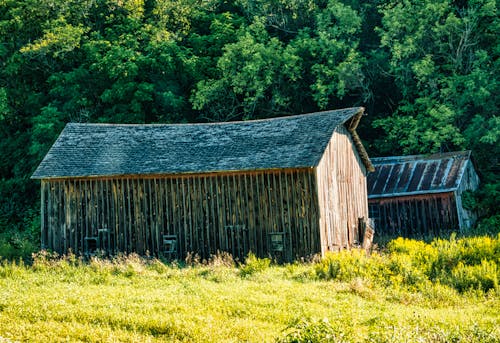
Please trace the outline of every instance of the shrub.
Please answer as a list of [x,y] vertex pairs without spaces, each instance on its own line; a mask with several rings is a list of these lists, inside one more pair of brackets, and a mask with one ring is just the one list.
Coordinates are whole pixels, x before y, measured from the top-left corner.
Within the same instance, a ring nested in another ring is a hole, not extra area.
[[331,325],[331,324],[326,317],[322,320],[314,320],[310,321],[306,320],[301,320],[293,323],[286,328],[283,333],[283,336],[277,339],[276,342],[283,343],[299,343],[322,342],[348,342],[352,341],[349,332],[343,332]]
[[449,240],[437,239],[429,243],[410,239],[398,238],[388,243],[386,251],[381,255],[375,252],[369,257],[361,250],[342,251],[338,253],[327,254],[323,259],[314,265],[314,273],[319,279],[349,282],[357,278],[370,281],[382,286],[388,286],[415,291],[424,291],[428,288],[430,283],[439,283],[446,286],[451,287],[460,292],[477,289],[484,291],[494,290],[498,291],[500,275],[499,265],[500,257],[500,235],[496,238],[486,237],[476,237],[456,239],[453,235]]
[[269,268],[271,261],[269,258],[257,258],[253,253],[249,253],[246,259],[244,264],[240,266],[240,274],[243,278],[265,270]]
[[370,272],[377,263],[367,256],[364,250],[353,249],[355,250],[344,250],[337,253],[329,253],[319,262],[315,264],[314,268],[316,276],[321,279],[328,280],[350,281],[356,278],[362,278],[370,276]]
[[22,258],[22,259],[27,260],[31,255],[34,252],[38,249],[28,238],[24,237],[15,234],[7,239],[4,237],[0,237],[0,259],[15,260]]
[[488,291],[492,289],[498,292],[499,290],[499,272],[497,264],[492,261],[483,260],[479,265],[466,266],[463,262],[459,262],[457,266],[451,271],[451,277],[443,281],[456,289],[460,292],[471,290],[475,290]]

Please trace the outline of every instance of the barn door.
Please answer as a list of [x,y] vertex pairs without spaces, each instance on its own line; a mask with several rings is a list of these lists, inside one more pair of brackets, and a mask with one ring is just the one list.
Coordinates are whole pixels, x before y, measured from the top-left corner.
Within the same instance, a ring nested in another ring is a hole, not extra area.
[[228,252],[230,252],[235,260],[244,261],[249,252],[249,232],[245,225],[231,225],[229,226],[225,226],[226,234],[226,245]]

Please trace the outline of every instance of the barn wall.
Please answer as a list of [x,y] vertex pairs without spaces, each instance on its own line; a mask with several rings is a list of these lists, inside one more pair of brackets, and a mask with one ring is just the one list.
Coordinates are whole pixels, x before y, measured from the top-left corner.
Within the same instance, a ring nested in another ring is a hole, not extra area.
[[477,190],[480,181],[471,161],[469,160],[464,170],[464,174],[461,179],[461,181],[457,190],[455,193],[459,224],[461,231],[466,231],[472,227],[475,223],[477,219],[477,214],[473,212],[468,210],[463,207],[462,196],[464,192]]
[[162,176],[146,178],[128,177],[109,179],[42,180],[42,246],[61,253],[67,252],[70,247],[75,252],[85,253],[88,249],[89,238],[101,236],[100,241],[110,253],[120,252],[159,255],[163,250],[163,235],[177,235],[179,258],[184,258],[187,252],[194,252],[205,258],[220,251],[228,251],[241,258],[251,251],[260,256],[267,256],[270,251],[270,232],[284,232],[286,254],[289,258],[317,253],[320,249],[318,223],[317,197],[313,169],[266,172],[196,175],[177,177]]
[[355,243],[359,243],[361,239],[358,227],[360,217],[368,220],[367,190],[366,181],[366,169],[356,149],[349,133],[342,124],[335,131],[316,170],[318,183],[318,194],[320,214],[321,249],[323,253],[349,247]]
[[375,228],[377,235],[395,237],[399,236],[408,237],[416,237],[435,236],[445,232],[458,229],[459,225],[454,194],[452,191],[448,193],[442,193],[397,197],[373,199],[369,199],[370,215],[375,221]]

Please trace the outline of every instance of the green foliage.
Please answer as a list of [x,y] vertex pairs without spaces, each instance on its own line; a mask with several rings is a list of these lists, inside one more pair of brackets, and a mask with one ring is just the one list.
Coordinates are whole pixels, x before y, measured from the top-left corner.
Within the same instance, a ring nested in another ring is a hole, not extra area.
[[368,2],[340,0],[247,1],[163,0],[146,1],[5,0],[0,7],[0,134],[0,232],[18,232],[24,235],[38,220],[33,214],[39,203],[37,184],[28,179],[66,122],[103,122],[126,123],[183,122],[263,118],[359,105],[365,106],[370,115],[360,125],[360,136],[364,138],[371,154],[424,153],[472,148],[482,179],[482,189],[475,195],[474,206],[481,214],[480,231],[498,234],[499,143],[500,121],[498,115],[500,62],[498,32],[500,28],[497,2],[493,0],[455,1],[444,0],[404,1],[380,0]]
[[498,280],[500,279],[500,235],[494,238],[488,236],[457,239],[453,237],[449,240],[437,239],[429,243],[414,240],[399,238],[388,243],[386,252],[381,255],[373,253],[369,258],[364,251],[356,250],[342,252],[328,255],[314,266],[316,276],[321,279],[349,282],[358,278],[372,283],[385,285],[397,289],[401,288],[416,291],[424,291],[435,284],[446,285],[461,293],[469,291],[477,292],[500,291]]
[[308,321],[302,320],[289,326],[285,331],[282,338],[278,338],[275,342],[284,343],[298,343],[321,342],[347,342],[353,339],[349,335],[338,328],[336,328],[329,322],[327,318],[319,321],[318,320]]
[[246,259],[244,264],[239,267],[241,277],[247,277],[253,275],[253,274],[262,272],[266,270],[270,267],[271,261],[269,258],[260,258],[256,257],[253,253],[249,253]]

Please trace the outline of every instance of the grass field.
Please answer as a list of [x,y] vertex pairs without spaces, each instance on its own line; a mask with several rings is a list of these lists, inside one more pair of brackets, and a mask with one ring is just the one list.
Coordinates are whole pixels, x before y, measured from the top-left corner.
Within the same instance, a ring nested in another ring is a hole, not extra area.
[[[236,266],[226,257],[218,257],[206,264],[166,265],[159,261],[142,259],[136,256],[121,257],[110,261],[100,259],[84,262],[72,256],[61,259],[51,259],[39,254],[31,265],[4,261],[0,269],[0,342],[20,341],[37,342],[83,341],[88,342],[304,342],[308,341],[359,342],[500,342],[500,291],[498,286],[500,247],[500,236],[495,239],[487,238],[434,242],[430,244],[406,240],[395,241],[386,252],[367,258],[362,252],[354,251],[331,255],[320,261],[280,266],[271,265],[268,260],[249,257],[244,265]],[[468,256],[474,251],[475,260]]]

